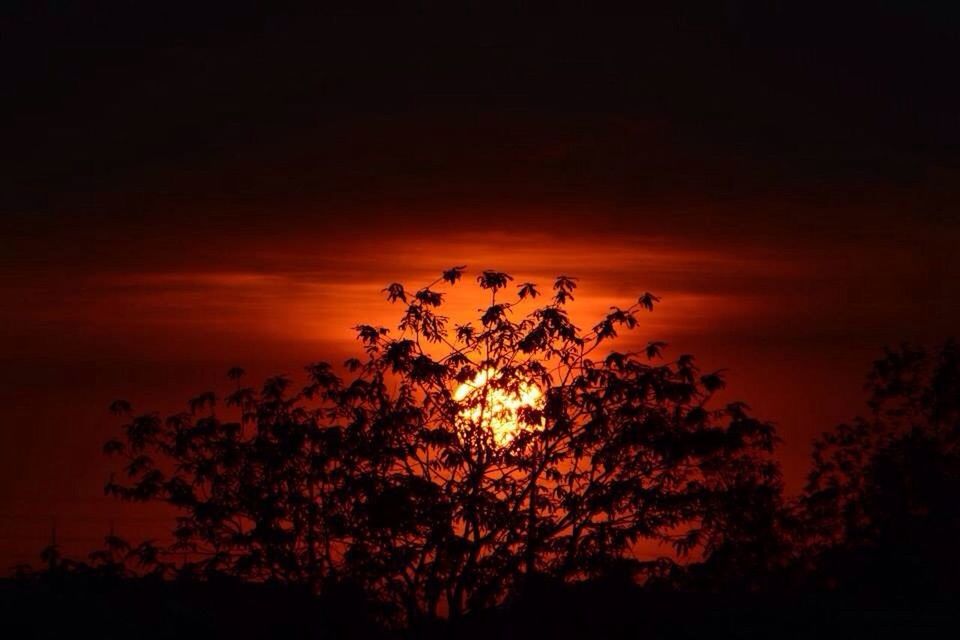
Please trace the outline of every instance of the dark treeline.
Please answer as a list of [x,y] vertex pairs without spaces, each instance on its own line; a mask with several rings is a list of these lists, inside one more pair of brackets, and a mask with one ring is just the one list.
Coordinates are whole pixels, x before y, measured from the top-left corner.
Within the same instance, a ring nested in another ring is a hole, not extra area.
[[[755,419],[743,402],[716,403],[714,395],[724,384],[721,372],[701,372],[689,354],[669,360],[660,341],[630,353],[610,350],[618,331],[633,329],[659,299],[646,293],[631,308],[614,308],[587,332],[577,327],[564,310],[578,283],[561,275],[540,307],[538,287],[489,270],[476,279],[490,300],[477,323],[453,324],[439,313],[446,291],[463,276],[458,266],[416,292],[394,283],[385,292],[404,308],[398,329],[358,325],[365,358],[348,360],[349,380],[324,363],[308,366],[309,383],[299,390],[284,376],[247,388],[240,368],[229,371],[234,384],[222,408],[215,393],[199,394],[177,415],[137,414],[122,400],[111,407],[124,421],[122,436],[104,448],[124,461],[106,491],[124,500],[163,501],[178,508],[171,544],[136,543],[111,537],[84,562],[61,558],[55,546],[44,550],[44,570],[23,569],[3,586],[6,619],[22,621],[24,633],[97,627],[104,637],[340,637],[403,634],[469,637],[616,636],[642,631],[652,638],[712,635],[803,637],[833,633],[898,636],[940,631],[948,625],[958,569],[960,462],[960,347],[951,341],[929,352],[909,345],[886,351],[868,375],[869,404],[864,416],[824,432],[815,442],[808,483],[800,496],[785,496],[774,454],[777,441],[773,424]],[[638,561],[634,549],[642,541],[661,542],[673,552],[655,560]]]

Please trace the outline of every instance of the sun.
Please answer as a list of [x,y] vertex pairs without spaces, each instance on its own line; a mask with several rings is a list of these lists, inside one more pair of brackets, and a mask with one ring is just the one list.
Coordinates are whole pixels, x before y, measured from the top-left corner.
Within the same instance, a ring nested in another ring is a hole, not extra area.
[[459,385],[453,395],[455,401],[465,404],[459,413],[460,418],[473,427],[478,427],[489,433],[494,444],[498,447],[508,447],[520,431],[541,429],[542,425],[530,424],[521,419],[518,412],[523,407],[539,408],[542,404],[542,393],[538,386],[531,382],[521,381],[515,389],[503,389],[497,385],[499,374],[493,368],[478,372],[473,380]]

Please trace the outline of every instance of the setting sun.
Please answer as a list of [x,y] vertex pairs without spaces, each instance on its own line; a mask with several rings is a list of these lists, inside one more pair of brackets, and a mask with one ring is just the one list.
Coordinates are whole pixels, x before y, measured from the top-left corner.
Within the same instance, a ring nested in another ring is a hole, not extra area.
[[470,425],[489,432],[495,445],[501,447],[509,446],[519,432],[523,429],[529,430],[542,427],[524,422],[517,413],[523,407],[537,407],[541,404],[542,392],[535,384],[528,382],[520,382],[515,390],[500,388],[497,383],[501,382],[495,370],[490,369],[479,372],[473,380],[459,385],[454,393],[454,400],[464,404],[459,416]]

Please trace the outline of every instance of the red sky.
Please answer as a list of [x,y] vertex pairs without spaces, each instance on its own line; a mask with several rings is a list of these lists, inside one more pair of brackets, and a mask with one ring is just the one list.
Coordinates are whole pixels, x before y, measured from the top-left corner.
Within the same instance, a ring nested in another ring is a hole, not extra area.
[[[937,341],[957,332],[960,293],[957,89],[949,78],[950,34],[936,15],[878,13],[866,29],[861,16],[752,13],[733,1],[709,16],[665,15],[586,26],[553,18],[518,24],[440,30],[422,20],[401,28],[389,19],[194,15],[186,22],[175,17],[94,16],[65,8],[16,17],[4,47],[3,118],[10,125],[0,201],[0,529],[0,566],[37,558],[54,516],[67,551],[90,550],[112,523],[121,535],[155,535],[165,523],[156,509],[121,506],[101,496],[110,465],[99,449],[117,427],[105,407],[122,396],[142,410],[178,411],[192,394],[223,387],[226,369],[239,363],[255,377],[281,372],[296,374],[311,360],[340,361],[357,350],[349,327],[358,322],[389,322],[396,314],[379,292],[388,282],[423,283],[448,266],[467,264],[471,274],[490,267],[545,284],[560,272],[581,278],[573,319],[588,327],[611,304],[626,305],[647,289],[664,298],[633,339],[669,341],[668,357],[693,352],[705,369],[728,368],[728,397],[741,399],[779,426],[783,469],[791,491],[803,484],[811,436],[860,411],[863,376],[884,345],[904,340]],[[451,313],[467,313],[482,304],[468,285],[451,293]]]
[[[379,291],[392,280],[423,285],[448,265],[467,264],[472,275],[485,268],[506,269],[518,279],[547,283],[560,272],[581,278],[572,314],[580,326],[591,326],[610,304],[627,305],[648,289],[664,300],[622,344],[658,339],[669,341],[668,357],[693,352],[705,369],[729,368],[728,398],[745,399],[760,416],[776,421],[783,440],[781,458],[789,487],[795,491],[803,481],[811,436],[858,411],[863,374],[882,346],[902,339],[933,340],[947,335],[957,317],[955,281],[930,283],[931,274],[958,269],[949,243],[931,237],[922,256],[884,236],[866,237],[862,243],[745,242],[606,232],[572,235],[512,229],[508,214],[498,210],[461,215],[496,220],[496,230],[431,233],[415,229],[334,236],[305,230],[263,240],[256,233],[232,234],[226,250],[198,235],[177,242],[173,261],[167,244],[141,243],[136,256],[113,257],[109,232],[87,250],[101,250],[89,263],[28,265],[7,272],[4,286],[10,303],[2,313],[4,364],[0,400],[6,408],[0,446],[3,453],[3,554],[28,560],[48,533],[53,515],[69,549],[92,545],[111,524],[129,535],[143,530],[157,535],[156,510],[126,508],[100,496],[111,464],[98,451],[118,426],[105,410],[112,398],[128,398],[140,410],[176,411],[196,392],[224,387],[226,368],[239,363],[256,376],[282,372],[298,375],[303,365],[322,358],[338,363],[358,350],[350,327],[359,322],[392,323],[398,314]],[[468,281],[450,293],[448,313],[464,319],[484,302]],[[74,243],[76,235],[50,230],[43,242]]]

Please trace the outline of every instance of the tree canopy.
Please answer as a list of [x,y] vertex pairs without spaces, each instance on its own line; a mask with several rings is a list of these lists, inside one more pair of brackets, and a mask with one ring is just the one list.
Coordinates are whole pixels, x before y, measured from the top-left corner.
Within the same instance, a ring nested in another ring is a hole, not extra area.
[[960,533],[960,512],[955,503],[960,487],[960,348],[951,340],[932,351],[907,344],[886,351],[883,357],[875,361],[867,380],[869,414],[826,432],[815,441],[812,470],[800,503],[804,526],[804,556],[815,568],[815,573],[830,586],[847,587],[855,583],[878,590],[924,592],[952,589],[960,563],[955,540]]
[[633,352],[612,349],[619,332],[635,330],[660,299],[647,292],[626,308],[613,307],[587,331],[574,324],[566,309],[578,286],[577,278],[558,276],[549,292],[498,271],[482,271],[475,280],[488,302],[474,321],[457,322],[441,314],[449,289],[462,281],[465,268],[458,265],[416,291],[394,282],[383,293],[402,310],[395,328],[363,324],[355,327],[363,354],[338,367],[322,362],[307,366],[307,384],[299,389],[288,377],[270,377],[258,388],[243,385],[244,372],[236,367],[228,373],[236,386],[222,401],[212,391],[197,396],[177,415],[134,414],[128,403],[116,402],[113,411],[125,417],[122,438],[108,442],[104,450],[125,460],[124,468],[106,485],[107,492],[126,500],[167,502],[179,510],[171,548],[190,560],[160,570],[200,577],[227,574],[241,578],[307,584],[320,591],[349,583],[380,602],[391,619],[411,621],[446,614],[454,616],[495,604],[536,575],[570,582],[610,574],[655,575],[670,567],[672,559],[639,560],[634,549],[643,540],[669,545],[664,557],[707,557],[747,540],[757,527],[746,505],[767,504],[780,490],[779,469],[770,456],[776,441],[773,425],[752,417],[742,402],[717,403],[713,396],[725,386],[721,372],[700,372],[692,356],[664,357],[665,343],[653,340]]

